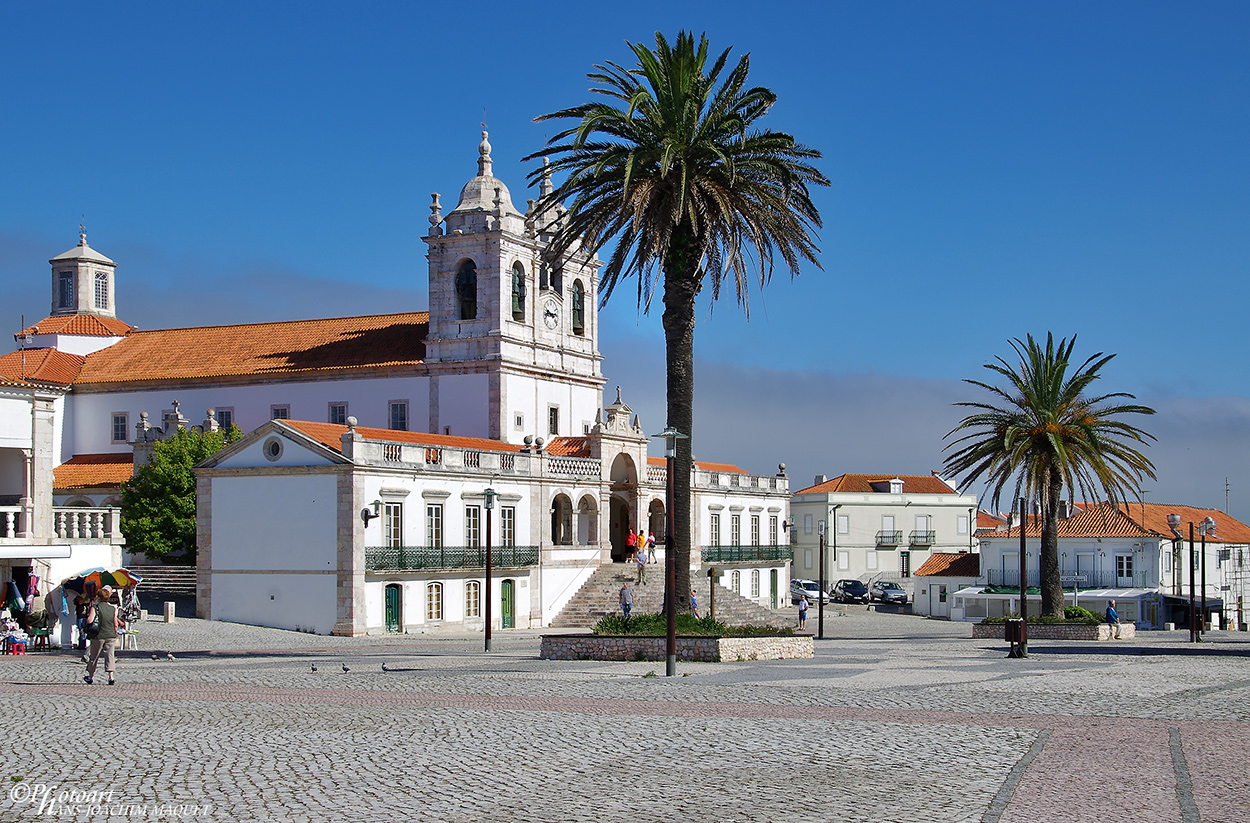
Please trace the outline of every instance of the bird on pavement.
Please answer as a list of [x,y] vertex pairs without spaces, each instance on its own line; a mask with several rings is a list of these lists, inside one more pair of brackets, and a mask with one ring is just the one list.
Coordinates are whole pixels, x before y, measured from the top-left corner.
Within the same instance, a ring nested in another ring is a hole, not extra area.
[[318,670],[317,664],[313,663],[312,662],[311,667],[311,671],[315,674]]
[[343,673],[346,673],[350,671],[349,667],[344,663],[342,664],[341,664]]
[[172,661],[176,659],[172,652],[168,652],[166,658],[167,660]]
[[159,659],[157,654],[152,652],[151,657],[152,660],[157,660]]
[[384,672],[389,672],[390,670],[387,665],[387,664],[384,660],[381,665],[381,670]]

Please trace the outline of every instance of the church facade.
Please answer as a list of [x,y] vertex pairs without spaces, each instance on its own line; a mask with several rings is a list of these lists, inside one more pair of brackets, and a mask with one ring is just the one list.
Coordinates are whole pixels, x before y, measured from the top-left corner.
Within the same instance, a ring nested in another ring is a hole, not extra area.
[[[562,212],[518,211],[505,184],[492,175],[491,147],[483,131],[475,174],[445,217],[439,195],[433,195],[426,244],[430,310],[358,317],[140,331],[116,318],[115,263],[85,243],[52,259],[52,314],[19,333],[21,349],[0,358],[0,376],[47,386],[49,482],[56,504],[115,512],[117,487],[163,435],[188,424],[182,409],[202,410],[204,428],[238,426],[248,434],[201,467],[198,610],[207,617],[348,634],[480,621],[484,570],[475,552],[485,541],[484,489],[499,491],[495,544],[515,548],[506,570],[512,601],[492,611],[519,626],[545,625],[599,564],[624,560],[630,531],[663,532],[664,466],[646,455],[648,439],[622,398],[605,407],[598,337],[598,259],[576,247],[554,259],[549,248]],[[751,475],[732,465],[700,462],[696,469],[695,543],[706,547],[755,546],[756,550],[704,553],[716,561],[728,555],[788,587],[786,475]],[[12,466],[0,480],[29,497],[27,483]]]

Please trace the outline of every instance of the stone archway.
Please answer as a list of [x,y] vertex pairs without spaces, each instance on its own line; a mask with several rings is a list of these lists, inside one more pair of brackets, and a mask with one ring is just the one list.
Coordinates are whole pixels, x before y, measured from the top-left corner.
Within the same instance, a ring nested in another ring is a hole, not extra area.
[[599,541],[598,531],[599,521],[599,514],[598,503],[592,495],[586,493],[579,501],[577,509],[576,536],[577,543],[581,545],[597,545]]
[[551,507],[551,541],[553,545],[572,545],[574,536],[573,523],[573,507],[570,498],[563,492],[554,497]]
[[609,501],[610,513],[609,536],[611,547],[611,555],[613,562],[624,562],[627,558],[628,549],[627,538],[632,525],[632,513],[629,500],[621,495],[614,494]]
[[649,534],[654,535],[657,545],[661,545],[665,543],[667,531],[664,504],[663,500],[653,499],[649,505],[647,527]]

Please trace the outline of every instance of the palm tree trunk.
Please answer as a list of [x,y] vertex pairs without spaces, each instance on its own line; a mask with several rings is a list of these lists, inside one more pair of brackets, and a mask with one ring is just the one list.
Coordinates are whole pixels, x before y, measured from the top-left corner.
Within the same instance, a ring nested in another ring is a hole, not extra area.
[[692,547],[691,491],[692,465],[694,378],[693,365],[693,344],[695,320],[695,301],[701,282],[698,271],[698,259],[689,227],[684,224],[675,232],[670,252],[664,263],[664,305],[663,322],[666,338],[667,402],[667,424],[690,438],[676,440],[673,512],[674,546],[667,548],[674,552],[676,601],[678,612],[690,612],[690,566]]
[[1060,575],[1058,552],[1058,519],[1059,499],[1063,485],[1052,480],[1046,488],[1045,497],[1042,501],[1043,509],[1043,518],[1039,562],[1040,570],[1041,614],[1062,617],[1064,613],[1064,597]]

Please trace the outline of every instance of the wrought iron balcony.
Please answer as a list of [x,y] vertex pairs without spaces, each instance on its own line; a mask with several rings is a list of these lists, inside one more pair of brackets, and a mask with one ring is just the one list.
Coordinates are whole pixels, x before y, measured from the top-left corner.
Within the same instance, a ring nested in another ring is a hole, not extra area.
[[733,545],[705,546],[699,547],[702,563],[722,563],[768,561],[782,561],[792,559],[792,549],[791,545],[773,544],[765,545]]
[[901,530],[895,531],[884,530],[876,532],[876,546],[896,547],[902,545],[903,539],[903,533]]
[[[384,547],[366,547],[366,571],[403,571],[433,569],[455,569],[486,568],[486,550],[484,546],[388,546]],[[522,567],[536,565],[540,559],[538,546],[492,546],[492,565],[496,567]]]
[[909,544],[915,546],[930,546],[936,544],[936,531],[932,530],[919,530],[910,532],[909,540]]

